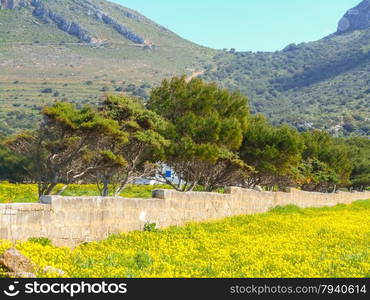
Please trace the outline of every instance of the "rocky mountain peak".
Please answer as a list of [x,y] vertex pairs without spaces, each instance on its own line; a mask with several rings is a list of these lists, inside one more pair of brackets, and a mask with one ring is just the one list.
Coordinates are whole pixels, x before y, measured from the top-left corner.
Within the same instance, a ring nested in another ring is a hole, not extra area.
[[0,0],[0,9],[12,9],[20,7],[28,7],[30,1],[26,0]]
[[[53,0],[0,0],[0,9],[15,9],[28,8],[33,11],[33,15],[46,24],[54,23],[59,29],[69,34],[78,38],[81,42],[90,43],[96,43],[101,39],[96,34],[85,29],[83,25],[78,22],[72,21],[62,13],[56,12],[48,5]],[[114,31],[118,32],[121,36],[129,40],[135,44],[144,45],[150,47],[151,43],[147,41],[141,36],[128,27],[107,14],[103,9],[88,0],[71,0],[74,5],[81,11],[85,13],[88,17],[107,26],[111,27]],[[128,18],[140,21],[140,17],[132,13],[126,11],[122,14]]]
[[355,30],[370,28],[370,0],[363,0],[360,4],[353,8],[348,11],[342,18],[339,22],[338,27],[337,33],[343,33]]

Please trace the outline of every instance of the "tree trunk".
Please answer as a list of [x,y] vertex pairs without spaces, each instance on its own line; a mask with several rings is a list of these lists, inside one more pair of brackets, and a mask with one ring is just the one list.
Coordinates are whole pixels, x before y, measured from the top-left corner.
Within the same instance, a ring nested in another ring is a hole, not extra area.
[[112,177],[108,174],[104,173],[106,174],[99,174],[95,177],[96,183],[97,188],[98,188],[100,195],[100,196],[104,197],[108,197],[109,195],[110,189],[109,191],[110,186],[109,186],[112,181]]
[[61,190],[57,193],[57,195],[61,195],[68,187],[68,184],[67,184],[63,186]]
[[130,176],[128,173],[124,180],[121,181],[118,189],[115,190],[114,196],[117,197],[118,197],[126,186],[129,180],[129,176]]
[[57,184],[58,183],[52,183],[48,184],[42,184],[41,190],[40,188],[39,191],[39,198],[40,200],[41,196],[50,195],[52,191]]
[[102,196],[104,197],[108,197],[109,195],[109,180],[105,179],[103,179],[103,183]]

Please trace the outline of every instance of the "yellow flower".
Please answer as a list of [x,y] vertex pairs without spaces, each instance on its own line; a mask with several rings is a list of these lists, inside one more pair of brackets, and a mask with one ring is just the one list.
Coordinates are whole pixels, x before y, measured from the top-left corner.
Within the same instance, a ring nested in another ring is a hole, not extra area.
[[[171,277],[187,278],[202,277],[286,277],[368,277],[370,273],[370,201],[360,201],[350,205],[331,208],[294,209],[290,213],[274,211],[267,214],[235,217],[213,222],[189,224],[183,227],[174,227],[154,232],[133,232],[113,236],[103,241],[81,245],[74,249],[44,246],[35,242],[20,242],[15,246],[38,267],[38,277],[119,277],[158,277],[162,278]],[[46,265],[64,271],[65,275],[43,272]],[[14,245],[7,241],[0,241],[0,254]]]

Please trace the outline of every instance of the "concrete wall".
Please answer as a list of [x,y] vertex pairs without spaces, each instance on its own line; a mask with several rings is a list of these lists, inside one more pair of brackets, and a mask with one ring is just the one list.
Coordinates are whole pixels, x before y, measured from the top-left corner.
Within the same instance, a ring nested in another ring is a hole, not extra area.
[[294,204],[303,208],[310,207],[334,206],[340,203],[347,204],[357,200],[370,199],[370,192],[364,193],[345,193],[327,194],[304,192],[292,189],[290,193],[260,192],[238,188],[229,188],[226,194],[191,192],[193,193],[182,193],[170,190],[154,190],[152,199],[132,199],[120,198],[47,196],[42,199],[42,203],[36,204],[0,204],[0,239],[19,240],[24,240],[30,237],[49,237],[55,245],[72,247],[80,243],[104,239],[111,234],[136,230],[142,230],[146,222],[154,222],[160,227],[166,227],[172,225],[181,225],[187,222],[196,221],[212,220],[237,215],[261,213],[266,212],[274,207],[283,205]]

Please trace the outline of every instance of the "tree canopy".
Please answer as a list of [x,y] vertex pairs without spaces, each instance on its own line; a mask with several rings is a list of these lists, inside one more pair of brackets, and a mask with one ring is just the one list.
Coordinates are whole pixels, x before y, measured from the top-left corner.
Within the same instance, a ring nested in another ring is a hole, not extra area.
[[[230,168],[230,172],[244,166],[243,162],[238,157],[237,152],[243,140],[243,133],[248,125],[249,108],[247,98],[239,93],[221,89],[214,84],[209,84],[197,78],[188,82],[184,77],[174,77],[171,81],[164,80],[160,86],[152,91],[148,104],[148,108],[165,118],[170,124],[164,132],[165,137],[171,142],[162,148],[161,159],[174,170],[180,178],[180,184],[176,187],[185,190],[191,190],[198,184],[202,184],[209,190],[221,183],[210,180],[210,176],[216,178],[219,173],[232,165],[238,168]],[[230,177],[230,174],[223,174],[222,178]]]
[[90,107],[84,107],[80,109],[76,109],[72,104],[67,103],[57,102],[51,106],[47,106],[42,110],[43,120],[38,130],[24,132],[9,138],[6,142],[12,151],[19,154],[31,163],[27,170],[29,177],[38,183],[39,191],[39,196],[50,194],[53,188],[59,183],[67,183],[75,181],[79,179],[98,166],[90,164],[91,160],[91,153],[96,151],[95,146],[101,136],[110,136],[121,141],[127,140],[127,136],[119,129],[117,122],[102,117]]
[[[185,77],[175,77],[170,80],[164,80],[161,85],[153,89],[146,105],[136,98],[120,95],[108,95],[97,109],[89,106],[77,107],[69,103],[59,102],[44,107],[41,112],[42,120],[37,130],[23,132],[0,141],[0,179],[22,181],[23,177],[38,183],[40,195],[50,194],[57,183],[69,183],[81,180],[96,183],[103,196],[118,195],[127,184],[143,177],[161,176],[163,181],[180,191],[191,191],[197,187],[209,191],[228,185],[235,185],[253,188],[259,185],[265,188],[284,190],[292,186],[311,191],[331,192],[340,187],[352,187],[363,189],[370,185],[370,140],[365,138],[342,139],[333,137],[327,132],[316,130],[301,133],[289,125],[273,126],[264,115],[250,115],[248,99],[239,93],[226,90],[197,78],[188,81]],[[171,169],[178,179],[167,177],[166,168]]]
[[304,177],[305,183],[302,187],[307,190],[314,190],[325,191],[329,188],[338,185],[345,186],[350,184],[350,177],[353,167],[349,157],[348,149],[342,140],[333,138],[326,132],[316,130],[311,132],[306,132],[302,134],[305,146],[302,156],[303,162],[302,160],[301,171]]
[[296,173],[295,172],[301,160],[301,155],[304,147],[302,139],[298,132],[287,125],[283,125],[279,127],[275,127],[268,123],[267,119],[264,116],[258,115],[250,118],[250,122],[248,127],[244,133],[244,140],[240,152],[241,158],[249,165],[254,166],[255,173],[248,177],[243,184],[249,187],[253,187],[256,185],[264,185],[271,186],[278,185],[282,186],[289,185]]
[[351,161],[353,166],[353,170],[351,174],[351,178],[350,179],[354,187],[363,188],[370,186],[370,139],[358,137],[354,137],[343,141],[348,145],[349,157]]
[[115,164],[110,167],[98,168],[92,174],[99,187],[101,186],[102,195],[105,196],[109,194],[109,184],[114,189],[113,193],[117,196],[128,183],[132,183],[135,179],[151,175],[155,175],[155,170],[154,151],[167,144],[167,140],[159,132],[166,130],[167,122],[154,112],[147,109],[135,98],[124,96],[115,96],[111,95],[106,97],[104,102],[101,108],[100,113],[103,117],[115,121],[118,125],[121,132],[127,135],[127,140],[117,140],[115,137],[102,139],[99,147],[105,150],[104,153],[108,154],[117,161],[122,162]]
[[0,181],[4,180],[16,182],[20,182],[27,179],[24,175],[25,168],[29,162],[16,153],[10,150],[4,143],[4,137],[0,136]]

